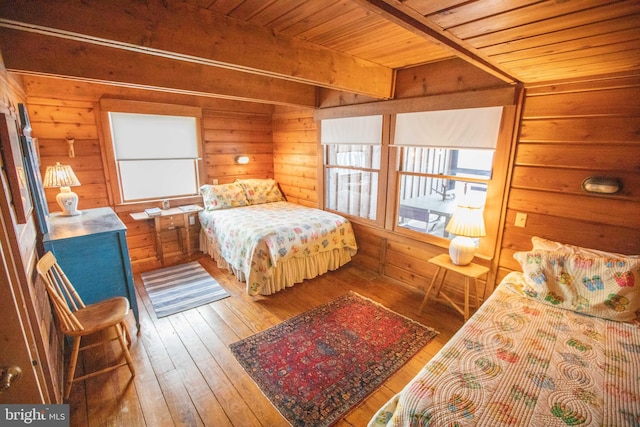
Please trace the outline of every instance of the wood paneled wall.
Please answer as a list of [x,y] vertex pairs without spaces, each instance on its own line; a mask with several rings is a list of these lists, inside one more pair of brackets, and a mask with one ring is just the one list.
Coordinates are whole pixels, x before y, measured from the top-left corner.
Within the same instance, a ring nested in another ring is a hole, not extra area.
[[[640,146],[640,76],[592,81],[553,84],[527,87],[521,127],[512,174],[500,261],[499,278],[509,270],[520,268],[513,258],[513,252],[531,249],[530,238],[536,235],[553,240],[627,254],[640,254]],[[623,183],[623,191],[610,196],[585,193],[581,188],[582,181],[589,176],[605,176],[619,178]],[[516,212],[527,213],[526,227],[522,228],[514,226]]]
[[[72,189],[79,195],[79,209],[85,209],[108,206],[114,208],[127,227],[127,241],[134,271],[143,271],[160,267],[160,262],[156,255],[153,221],[133,221],[128,213],[139,212],[158,203],[144,203],[115,206],[108,186],[104,150],[104,136],[101,128],[109,123],[102,123],[98,100],[103,97],[198,106],[202,108],[203,161],[205,181],[210,184],[214,178],[221,183],[230,182],[239,178],[265,178],[274,176],[272,133],[272,115],[273,107],[243,102],[211,99],[172,94],[165,94],[89,83],[71,82],[59,79],[36,77],[25,77],[29,109],[33,130],[33,136],[37,138],[43,176],[47,165],[52,165],[58,162],[71,165],[82,185]],[[45,190],[50,211],[55,212],[60,210],[55,200],[58,189]],[[201,202],[199,197],[171,200],[172,206]],[[75,141],[75,157],[69,158],[66,137],[73,137]],[[246,165],[235,164],[235,157],[239,155],[248,155],[251,161]],[[163,244],[170,253],[172,247],[178,247],[178,242],[164,239]]]
[[[276,106],[273,120],[275,179],[280,183],[289,201],[312,206],[319,206],[322,196],[319,192],[319,177],[322,159],[318,149],[318,123],[313,120],[313,110],[294,110]],[[422,289],[426,288],[435,272],[435,266],[426,262],[430,258],[447,250],[439,247],[357,222],[353,224],[359,248],[353,263],[382,274],[387,278],[400,284]],[[409,70],[402,70],[398,73],[397,86],[398,100],[505,86],[503,82],[472,67],[463,61],[455,59],[442,64],[431,64]],[[373,100],[363,96],[334,91],[320,90],[319,100],[321,107],[331,107],[367,103]],[[453,284],[462,284],[457,282],[453,276]]]
[[[211,184],[213,179],[218,179],[219,183],[232,182],[236,179],[249,178],[272,178],[274,174],[271,114],[261,114],[207,110],[203,110],[203,134],[204,148],[203,159],[207,177],[206,182]],[[239,155],[247,155],[251,159],[247,165],[238,165],[235,160]]]
[[[47,166],[54,165],[58,162],[72,167],[82,185],[71,189],[79,196],[79,209],[86,209],[109,206],[110,204],[103,165],[103,159],[100,142],[101,137],[98,122],[98,106],[96,102],[75,100],[62,100],[51,98],[29,97],[28,108],[33,130],[33,136],[37,139],[40,158],[41,173],[43,178]],[[50,212],[56,212],[61,211],[55,199],[59,189],[45,189]],[[64,139],[68,137],[75,138],[74,149],[75,157],[70,157],[68,144]]]
[[[527,88],[512,164],[508,172],[511,179],[507,195],[508,203],[499,241],[497,269],[493,274],[497,283],[508,271],[520,269],[513,259],[514,251],[531,249],[530,238],[535,235],[572,244],[631,254],[640,254],[640,117],[640,79],[636,77],[621,77],[603,80],[541,85]],[[436,269],[425,260],[446,250],[441,248],[356,222],[354,227],[360,248],[353,262],[403,284],[422,289],[427,285]],[[295,143],[295,150],[309,149],[317,138],[317,128],[305,118],[311,112],[284,112],[277,108],[274,117],[274,146],[275,178],[283,183],[289,179],[289,168],[294,167],[298,158],[289,143]],[[442,71],[431,74],[425,65],[422,75],[398,76],[399,83],[418,82],[419,88],[400,88],[401,93],[426,96],[450,91],[455,92],[460,84],[472,81],[476,84],[489,86],[491,82],[478,83],[478,76],[474,72],[471,79],[456,65],[451,69],[460,71],[443,77]],[[624,183],[623,192],[610,196],[587,195],[581,188],[582,179],[595,175],[619,177]],[[327,106],[346,105],[367,101],[360,97],[350,97],[337,93],[322,93],[321,100]],[[526,228],[514,227],[516,212],[527,213]],[[313,183],[304,181],[305,185],[297,188],[313,197]],[[420,88],[431,88],[434,93],[422,93]],[[310,165],[320,160],[308,158]],[[288,149],[279,150],[279,144]],[[459,288],[452,276],[454,287]]]
[[318,142],[317,123],[313,118],[314,109],[296,110],[280,108],[273,114],[273,158],[275,177],[289,202],[311,207],[318,207],[320,195],[318,189]]
[[[513,161],[505,221],[499,246],[497,281],[508,271],[519,268],[512,258],[514,251],[530,249],[530,236],[535,235],[574,244],[627,253],[639,253],[638,190],[639,186],[640,84],[638,77],[613,77],[606,80],[551,84],[528,87]],[[104,206],[110,203],[102,166],[100,126],[96,106],[100,96],[201,105],[203,109],[204,162],[207,182],[217,178],[221,183],[244,177],[275,177],[289,201],[312,207],[319,206],[321,198],[319,180],[318,125],[313,119],[313,111],[278,107],[274,109],[247,103],[206,106],[201,99],[168,94],[142,94],[137,91],[85,83],[70,85],[53,79],[30,77],[25,79],[35,136],[39,138],[43,167],[56,161],[71,163],[84,186],[77,187],[81,208]],[[425,261],[445,249],[360,224],[354,224],[361,249],[353,261],[406,285],[424,289],[436,269]],[[430,95],[496,86],[494,78],[483,78],[454,60],[449,74],[428,66],[398,74],[399,92],[410,97]],[[148,223],[130,221],[127,208],[118,211],[128,227],[128,242],[135,269],[144,270],[157,266],[152,229]],[[620,177],[626,186],[622,193],[612,196],[587,195],[579,188],[583,179],[594,174]],[[349,97],[339,93],[323,92],[319,97],[326,107],[367,101],[361,97]],[[76,158],[68,159],[65,136],[74,136],[76,140]],[[528,214],[526,228],[518,228],[513,225],[516,211]],[[252,162],[244,166],[235,164],[235,156],[248,154]],[[54,200],[56,191],[46,191],[51,209],[58,210]],[[55,96],[43,97],[43,88]]]

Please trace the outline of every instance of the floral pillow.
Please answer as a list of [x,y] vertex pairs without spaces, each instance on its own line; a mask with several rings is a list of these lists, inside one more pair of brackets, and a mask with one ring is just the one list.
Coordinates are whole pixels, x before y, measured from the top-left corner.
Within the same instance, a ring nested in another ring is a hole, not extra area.
[[244,189],[247,200],[251,205],[267,203],[273,202],[284,201],[285,199],[280,190],[276,182],[272,179],[246,179],[242,180],[237,180],[236,183],[239,183]]
[[531,238],[531,240],[533,246],[533,250],[537,250],[556,251],[589,257],[621,257],[640,258],[640,255],[630,256],[611,252],[607,252],[594,249],[581,247],[549,240],[535,236]]
[[528,252],[516,252],[513,257],[520,262],[525,279],[524,294],[543,303],[598,317],[619,321],[631,321],[640,319],[640,258],[621,255],[600,257],[589,256],[563,251],[550,251],[535,249]]
[[245,206],[249,205],[243,187],[237,183],[228,183],[230,184],[212,185],[203,185],[200,189],[200,193],[203,197],[203,199],[205,210],[209,211]]

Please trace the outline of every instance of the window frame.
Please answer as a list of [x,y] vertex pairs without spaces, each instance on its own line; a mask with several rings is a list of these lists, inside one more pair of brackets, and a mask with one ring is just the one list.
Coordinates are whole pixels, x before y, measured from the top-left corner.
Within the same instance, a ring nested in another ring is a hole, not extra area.
[[[383,114],[381,158],[387,158],[387,168],[382,162],[378,184],[378,218],[374,221],[338,212],[353,222],[382,229],[386,232],[445,248],[449,247],[450,239],[397,227],[399,210],[398,195],[400,184],[400,147],[394,146],[392,140],[395,128],[395,116],[400,113],[503,106],[490,178],[487,184],[487,193],[484,212],[486,236],[479,239],[478,256],[489,259],[494,258],[499,234],[499,228],[506,204],[505,195],[507,182],[509,178],[509,163],[513,154],[512,150],[518,110],[516,102],[522,92],[516,87],[479,90],[471,100],[464,94],[434,96],[418,100],[395,100],[366,105],[353,105],[329,108],[316,111],[314,117],[319,122],[324,119],[355,116]],[[325,184],[324,153],[319,134],[318,139],[318,150],[323,154],[318,160],[320,170],[318,184],[321,194],[318,205],[325,210]]]
[[[487,187],[491,184],[491,177],[493,170],[493,156],[496,150],[486,148],[478,149],[492,152],[491,164],[486,177],[473,177],[453,175],[441,173],[425,172],[403,171],[401,166],[404,162],[404,157],[409,149],[444,150],[472,150],[469,148],[464,149],[447,147],[447,148],[428,146],[396,146],[400,159],[399,166],[396,171],[398,178],[398,188],[397,197],[395,202],[398,206],[398,213],[393,224],[393,230],[402,233],[407,229],[411,234],[415,233],[419,236],[428,235],[440,238],[439,236],[428,231],[422,232],[399,224],[401,204],[399,200],[401,196],[400,191],[402,188],[402,180],[407,177],[422,178],[427,180],[432,179],[440,179],[473,185],[478,184]],[[458,203],[476,203],[464,198],[465,196],[459,197],[456,195],[455,199],[451,199],[452,204],[456,199]],[[428,190],[430,194],[433,190],[432,183]],[[443,237],[449,241],[453,237]],[[427,194],[423,194],[416,197],[422,197]],[[484,198],[486,201],[486,188]],[[428,191],[426,186],[424,191]],[[445,200],[444,194],[442,199]],[[484,206],[484,201],[481,206]]]
[[[453,175],[442,175],[430,173],[412,172],[401,171],[400,166],[394,171],[397,176],[398,188],[397,196],[394,202],[396,206],[392,228],[394,232],[405,235],[410,236],[415,239],[442,245],[442,241],[445,240],[451,241],[452,237],[441,237],[431,233],[414,230],[407,227],[403,227],[399,225],[399,217],[400,205],[399,201],[402,176],[412,176],[428,178],[441,178],[461,182],[466,182],[471,184],[475,183],[485,185],[487,189],[483,206],[483,214],[487,207],[487,198],[489,189],[492,185],[491,177],[495,175],[494,164],[492,160],[490,175],[486,179],[478,178],[471,178]],[[409,147],[398,146],[396,150],[401,162],[402,160],[402,153],[405,153],[404,149]],[[496,150],[492,150],[495,157],[497,146]],[[489,211],[493,210],[489,207]]]
[[[323,147],[323,153],[326,159],[324,164],[325,182],[325,188],[327,188],[326,184],[332,171],[335,170],[342,170],[350,174],[355,174],[364,173],[372,175],[377,175],[377,180],[379,180],[382,164],[377,165],[377,168],[373,167],[354,166],[348,165],[342,165],[338,162],[334,163],[330,163],[330,153],[333,147],[347,146],[349,144],[325,144]],[[373,151],[378,148],[380,154],[382,154],[381,145],[366,144],[357,144],[354,146],[365,147]],[[348,215],[356,216],[362,220],[373,221],[371,218],[351,213]],[[378,188],[380,187],[379,184],[375,187],[376,203],[375,207],[376,213],[378,208],[377,201]],[[324,196],[325,205],[331,203],[327,200],[328,192],[328,188]],[[339,210],[334,210],[329,207],[326,209],[345,214],[346,212]],[[333,195],[338,199],[338,194]],[[378,156],[381,161],[381,155],[379,156]],[[358,183],[361,184],[362,180]]]
[[380,211],[386,209],[386,194],[380,191],[381,187],[381,182],[386,182],[388,178],[388,169],[389,125],[390,116],[385,114],[369,114],[372,115],[382,115],[382,131],[380,149],[380,166],[378,170],[374,169],[351,167],[344,167],[353,170],[361,170],[367,172],[374,172],[378,173],[378,187],[376,193],[376,219],[371,219],[353,215],[337,210],[329,209],[326,205],[326,186],[328,169],[339,167],[339,166],[326,164],[325,159],[327,155],[328,145],[335,145],[335,143],[327,144],[322,144],[321,140],[320,129],[319,132],[318,144],[319,160],[319,166],[321,170],[320,176],[321,180],[318,187],[321,193],[319,200],[321,209],[336,213],[350,219],[352,222],[361,223],[378,227],[384,227],[384,219],[387,215],[380,215]]
[[111,129],[109,113],[126,113],[156,115],[191,117],[195,119],[197,146],[197,156],[195,177],[201,185],[206,179],[202,158],[204,150],[202,136],[202,108],[180,105],[116,99],[100,99],[100,105],[103,128],[106,163],[105,168],[108,172],[108,179],[107,188],[113,205],[137,204],[165,199],[188,199],[197,196],[196,194],[152,198],[141,200],[124,201],[121,191],[121,187],[119,171]]
[[[508,167],[511,152],[513,129],[507,125],[514,124],[516,110],[515,106],[503,106],[503,110],[493,157],[493,162],[490,175],[487,181],[487,193],[483,213],[485,220],[486,236],[479,239],[479,246],[477,254],[491,259],[495,254],[495,248],[498,237],[499,224],[504,201],[505,188],[509,172]],[[398,226],[399,210],[399,205],[398,201],[401,177],[400,168],[401,155],[400,157],[401,146],[396,146],[391,150],[395,153],[396,162],[393,168],[390,167],[390,176],[389,181],[394,181],[394,191],[388,194],[395,194],[395,199],[387,206],[391,211],[385,229],[399,235],[448,249],[451,239],[412,230]],[[464,181],[464,178],[460,177],[456,180]]]

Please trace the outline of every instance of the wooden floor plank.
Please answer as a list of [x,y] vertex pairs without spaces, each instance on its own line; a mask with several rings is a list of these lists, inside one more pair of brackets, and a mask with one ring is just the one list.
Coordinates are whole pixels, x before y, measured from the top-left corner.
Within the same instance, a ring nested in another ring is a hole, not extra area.
[[142,285],[138,288],[140,297],[138,301],[141,323],[141,330],[140,337],[149,351],[148,353],[150,361],[161,388],[163,396],[172,419],[176,426],[187,425],[193,426],[198,425],[204,425],[197,412],[190,398],[177,365],[171,356],[170,351],[177,351],[179,349],[167,348],[162,337],[166,334],[176,334],[170,329],[170,321],[165,318],[158,319],[154,312],[147,294]]
[[162,392],[160,384],[156,376],[151,363],[149,359],[147,350],[142,339],[134,337],[130,351],[136,368],[135,386],[138,400],[140,404],[145,424],[150,426],[153,425],[173,426],[172,418]]
[[[150,426],[284,426],[288,424],[239,364],[228,348],[230,344],[352,291],[381,304],[398,313],[437,330],[440,334],[428,344],[410,361],[335,425],[342,427],[365,425],[375,412],[406,385],[463,324],[462,316],[445,304],[429,302],[423,312],[419,310],[423,294],[413,288],[390,282],[372,272],[350,265],[269,296],[249,297],[245,291],[245,285],[237,281],[229,272],[218,269],[214,261],[204,255],[198,262],[230,293],[230,297],[175,315],[160,319],[156,317],[139,275],[134,276],[140,312],[141,334],[134,336],[131,351],[137,371],[136,379],[130,380],[127,368],[75,384],[69,401],[71,412],[71,426],[104,426],[123,425]],[[79,363],[79,370],[89,369],[116,353],[116,348],[99,357]]]
[[236,425],[249,425],[250,420],[257,420],[259,425],[279,425],[284,421],[281,416],[264,396],[256,385],[237,362],[228,348],[228,343],[223,342],[217,334],[204,319],[193,316],[189,318],[191,326],[198,335],[203,345],[214,361],[206,364],[207,371],[215,375],[216,384],[214,391],[221,401],[228,413],[229,418],[233,420]]
[[[247,416],[247,410],[233,390],[233,385],[218,365],[187,319],[199,316],[197,311],[192,310],[188,313],[171,316],[171,321],[174,328],[184,346],[185,353],[189,355],[195,369],[199,369],[199,373],[194,375],[201,375],[207,387],[208,391],[215,399],[215,404],[207,405],[201,409],[210,412],[206,417],[201,415],[206,425],[232,426],[234,422],[238,425],[241,421],[247,426],[259,426],[260,424],[255,418]],[[200,406],[196,405],[200,413]]]

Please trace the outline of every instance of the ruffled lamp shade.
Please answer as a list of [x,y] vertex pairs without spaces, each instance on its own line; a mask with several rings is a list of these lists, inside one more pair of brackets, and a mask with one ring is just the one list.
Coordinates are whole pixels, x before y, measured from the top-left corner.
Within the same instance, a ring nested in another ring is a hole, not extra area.
[[485,227],[481,207],[459,206],[453,215],[446,228],[446,231],[457,236],[450,242],[449,253],[452,262],[457,265],[466,265],[471,262],[475,254],[477,247],[473,238],[482,237],[486,235]]
[[58,162],[53,166],[48,166],[46,170],[43,184],[44,188],[60,188],[60,193],[56,196],[56,200],[62,210],[62,216],[74,216],[82,213],[77,210],[78,202],[78,198],[77,194],[71,191],[70,186],[81,186],[78,179],[72,169],[70,165],[62,165]]

